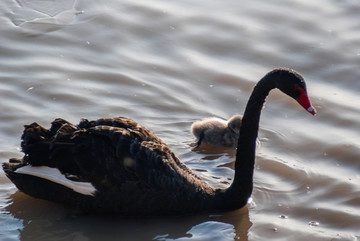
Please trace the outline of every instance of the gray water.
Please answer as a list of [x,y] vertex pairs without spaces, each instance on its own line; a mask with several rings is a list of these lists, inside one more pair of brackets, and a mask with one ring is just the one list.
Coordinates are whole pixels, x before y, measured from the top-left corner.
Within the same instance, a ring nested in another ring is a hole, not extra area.
[[57,204],[32,198],[18,191],[1,171],[0,178],[0,240],[278,240],[360,240],[360,80],[360,2],[356,0],[237,1],[233,0],[217,1],[168,1],[154,0],[140,1],[29,0],[3,0],[0,4],[0,162],[6,162],[10,157],[21,157],[20,138],[24,124],[35,122],[48,127],[53,119],[61,117],[75,123],[81,118],[96,119],[102,117],[127,116],[149,128],[165,141],[181,159],[214,187],[226,187],[232,181],[235,150],[206,148],[196,153],[190,146],[196,141],[189,131],[192,121],[211,116],[227,118],[237,113],[242,114],[248,98],[256,82],[271,69],[282,66],[297,69],[307,81],[309,96],[319,113],[314,117],[308,114],[292,100],[277,91],[272,92],[262,113],[254,177],[254,191],[250,203],[242,209],[224,213],[211,213],[168,218],[128,218],[90,215],[70,218],[72,210]]

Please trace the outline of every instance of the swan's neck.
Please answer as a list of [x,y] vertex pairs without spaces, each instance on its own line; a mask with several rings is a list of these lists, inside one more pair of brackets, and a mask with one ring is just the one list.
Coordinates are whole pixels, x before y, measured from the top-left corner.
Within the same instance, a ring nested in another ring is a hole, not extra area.
[[255,87],[250,97],[245,110],[240,131],[237,150],[235,166],[235,176],[232,184],[228,190],[231,199],[236,202],[247,202],[247,200],[251,195],[253,187],[253,178],[256,142],[259,126],[260,116],[265,100],[271,89],[275,88],[275,81],[271,78],[265,76]]

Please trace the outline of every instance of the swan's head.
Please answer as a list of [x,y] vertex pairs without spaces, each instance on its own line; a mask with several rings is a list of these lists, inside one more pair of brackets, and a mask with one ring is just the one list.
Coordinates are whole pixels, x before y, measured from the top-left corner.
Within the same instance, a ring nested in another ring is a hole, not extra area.
[[294,99],[306,110],[313,115],[317,113],[315,108],[311,104],[310,100],[307,93],[306,86],[304,79],[300,74],[295,71],[291,69],[285,68],[278,68],[269,73],[276,74],[276,87],[286,94]]

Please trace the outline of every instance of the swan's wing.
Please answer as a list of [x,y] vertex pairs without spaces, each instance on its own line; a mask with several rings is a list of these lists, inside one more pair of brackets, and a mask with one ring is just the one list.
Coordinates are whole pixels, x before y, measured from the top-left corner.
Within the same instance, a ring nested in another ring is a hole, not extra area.
[[145,129],[127,129],[116,127],[99,125],[83,131],[79,131],[75,133],[72,139],[75,145],[73,149],[73,160],[78,166],[81,171],[82,176],[101,188],[117,188],[121,189],[121,185],[127,185],[131,182],[141,185],[146,185],[154,189],[164,189],[175,190],[189,182],[194,182],[201,179],[196,175],[184,164],[175,155],[166,144],[154,137],[144,136]]
[[116,189],[120,190],[126,186],[147,186],[151,188],[170,189],[176,190],[190,183],[201,182],[200,178],[178,159],[168,146],[149,130],[128,118],[108,118],[92,121],[82,120],[77,127],[61,119],[55,120],[49,130],[45,129],[34,123],[26,127],[23,136],[22,148],[25,153],[24,161],[34,166],[47,166],[59,169],[61,173],[76,179],[88,181],[98,190]]
[[181,213],[185,210],[199,210],[203,208],[204,202],[215,191],[175,156],[169,147],[148,129],[127,118],[116,118],[114,119],[102,119],[95,121],[82,120],[79,125],[75,126],[61,119],[54,120],[50,129],[46,129],[35,123],[26,126],[22,139],[22,147],[25,154],[23,160],[15,163],[4,163],[3,168],[6,174],[19,189],[31,196],[76,206],[83,211],[118,212],[128,214],[175,213]]

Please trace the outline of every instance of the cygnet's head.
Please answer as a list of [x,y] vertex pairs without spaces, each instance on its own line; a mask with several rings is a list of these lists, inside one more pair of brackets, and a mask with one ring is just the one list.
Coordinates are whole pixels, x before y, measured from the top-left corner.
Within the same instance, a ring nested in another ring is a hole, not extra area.
[[237,134],[239,134],[241,126],[242,120],[242,116],[240,115],[235,115],[231,117],[228,121],[228,126],[231,130]]

